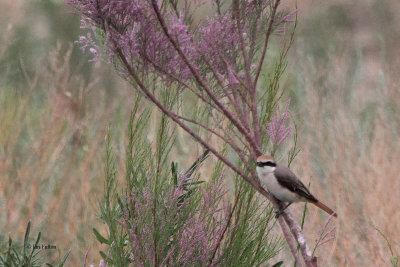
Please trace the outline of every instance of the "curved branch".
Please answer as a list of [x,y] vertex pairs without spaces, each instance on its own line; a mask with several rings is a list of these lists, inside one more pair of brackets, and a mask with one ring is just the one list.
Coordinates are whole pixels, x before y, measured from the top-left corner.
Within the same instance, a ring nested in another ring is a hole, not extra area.
[[310,249],[306,241],[299,225],[294,219],[290,213],[286,211],[284,214],[283,218],[289,227],[299,246],[304,260],[307,266],[317,266],[315,257],[312,257],[312,254]]
[[269,39],[272,33],[272,29],[276,14],[278,6],[279,6],[280,0],[275,0],[274,6],[271,14],[267,32],[266,35],[263,49],[260,61],[257,69],[256,76],[255,76],[253,88],[250,93],[251,101],[251,111],[253,120],[254,132],[254,136],[256,140],[256,143],[260,144],[260,131],[258,118],[257,107],[257,97],[256,99],[257,91],[257,84],[258,80],[263,64],[267,49],[269,41]]
[[234,149],[237,154],[244,154],[244,151],[237,146],[232,140],[232,136],[231,138],[230,136],[231,140],[229,140],[214,130],[207,126],[201,123],[196,121],[189,118],[184,117],[180,115],[176,115],[178,118],[186,121],[199,126],[218,137],[223,141],[228,144]]
[[[288,243],[289,248],[295,259],[295,261],[298,267],[302,267],[303,266],[298,254],[296,250],[296,248],[293,243]],[[282,233],[285,235],[285,239],[290,239],[292,238],[288,235],[288,231],[287,229]],[[282,228],[286,228],[287,227],[284,221],[279,221],[280,225]],[[283,218],[282,220],[284,220]]]
[[170,79],[174,80],[191,91],[205,103],[210,106],[222,113],[222,111],[214,104],[206,99],[204,96],[199,93],[192,87],[174,74],[168,72],[153,61],[145,55],[141,54],[142,57],[147,61],[158,71],[169,77]]
[[242,177],[251,184],[257,188],[257,183],[252,179],[248,176],[240,169],[238,167],[228,160],[211,146],[202,138],[181,121],[179,119],[176,115],[161,103],[148,89],[139,78],[135,72],[134,72],[129,63],[120,49],[116,47],[116,51],[131,76],[142,91],[149,99],[152,102],[164,113],[168,116],[184,130],[188,133],[194,138],[202,145],[209,150],[218,158],[235,172]]
[[246,81],[250,86],[251,84],[250,65],[248,56],[247,55],[246,49],[241,26],[240,19],[239,0],[234,0],[233,3],[233,8],[235,15],[234,15],[236,19],[236,25],[238,32],[240,45],[244,63],[245,67],[245,71]]
[[206,266],[208,267],[212,266],[216,253],[218,250],[221,244],[223,238],[229,226],[234,212],[237,206],[240,194],[241,194],[241,190],[239,190],[239,191],[235,199],[236,199],[233,207],[228,217],[227,222],[222,233],[221,234],[219,238],[216,246],[213,250],[213,252],[211,257],[209,260],[209,264]]
[[209,96],[214,102],[223,112],[223,113],[235,126],[243,135],[252,147],[256,149],[259,154],[262,154],[261,150],[251,137],[248,132],[243,126],[236,118],[232,116],[232,113],[228,111],[224,105],[220,102],[212,91],[204,82],[201,78],[199,74],[192,65],[179,47],[177,43],[172,38],[168,31],[167,25],[162,17],[156,0],[151,0],[153,8],[157,16],[157,18],[166,36],[173,46],[179,55],[188,67],[199,84],[205,90]]
[[269,39],[272,33],[272,28],[277,10],[278,6],[279,6],[280,0],[275,0],[274,6],[272,12],[270,19],[270,23],[269,23],[265,39],[263,50],[259,64],[257,70],[254,82],[254,88],[256,88],[258,80],[262,67],[266,53],[269,41]]
[[[226,96],[236,112],[237,116],[241,119],[242,123],[244,123],[243,118],[243,112],[240,108],[240,105],[237,105],[235,95],[232,91],[232,93],[234,96],[234,98],[233,98],[222,82],[216,71],[212,65],[206,57],[206,56],[201,53],[201,55],[205,63],[207,64],[214,76],[217,81],[218,84],[224,92]],[[247,124],[244,124],[244,127],[248,130]]]

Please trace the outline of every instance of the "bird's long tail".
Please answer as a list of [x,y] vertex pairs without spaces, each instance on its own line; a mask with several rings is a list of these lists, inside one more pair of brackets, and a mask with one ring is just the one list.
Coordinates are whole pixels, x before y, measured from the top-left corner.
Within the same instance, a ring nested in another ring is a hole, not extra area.
[[317,201],[313,202],[315,201],[311,202],[313,204],[323,210],[330,215],[334,214],[332,215],[335,217],[337,217],[337,214],[331,209],[327,206],[321,202],[319,201]]

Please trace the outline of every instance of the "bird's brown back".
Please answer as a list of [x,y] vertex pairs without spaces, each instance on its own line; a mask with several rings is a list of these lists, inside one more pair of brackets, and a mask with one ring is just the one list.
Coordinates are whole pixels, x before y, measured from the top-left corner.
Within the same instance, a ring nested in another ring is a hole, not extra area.
[[280,184],[291,191],[296,193],[310,201],[315,202],[319,201],[312,195],[308,189],[294,173],[288,168],[279,164],[278,163],[274,172],[275,175],[279,183]]

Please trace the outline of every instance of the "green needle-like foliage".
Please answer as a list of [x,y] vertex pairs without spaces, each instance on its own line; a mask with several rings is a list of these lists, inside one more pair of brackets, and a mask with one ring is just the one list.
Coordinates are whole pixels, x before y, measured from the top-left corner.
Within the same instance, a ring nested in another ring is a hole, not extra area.
[[[10,234],[8,240],[8,248],[5,249],[5,251],[0,251],[0,266],[9,267],[34,267],[43,266],[43,260],[40,254],[41,254],[42,250],[39,244],[41,236],[41,232],[39,232],[36,238],[34,243],[31,243],[31,240],[29,239],[31,227],[31,222],[29,221],[26,229],[23,244],[21,245],[13,241]],[[70,251],[68,251],[60,261],[55,265],[48,263],[46,263],[47,266],[52,267],[56,266],[58,267],[62,267],[66,261],[69,255]]]
[[[212,165],[206,160],[209,156],[209,150],[204,151],[186,170],[181,170],[180,165],[170,159],[171,151],[176,139],[175,131],[165,114],[159,119],[157,133],[153,144],[147,137],[150,114],[147,110],[139,111],[140,98],[137,100],[131,114],[128,131],[129,140],[126,152],[125,181],[117,182],[117,172],[113,155],[110,133],[106,137],[105,182],[104,196],[99,202],[99,218],[106,226],[106,235],[102,229],[92,229],[99,243],[107,245],[107,249],[100,252],[101,258],[112,266],[266,266],[282,247],[282,240],[271,234],[273,213],[271,206],[258,196],[254,188],[234,175],[234,189],[230,190],[226,183],[232,174],[226,171],[221,162]],[[199,175],[199,170],[204,165],[214,166],[210,178]],[[173,99],[165,97],[166,103],[172,105]],[[225,153],[223,148],[221,153]]]

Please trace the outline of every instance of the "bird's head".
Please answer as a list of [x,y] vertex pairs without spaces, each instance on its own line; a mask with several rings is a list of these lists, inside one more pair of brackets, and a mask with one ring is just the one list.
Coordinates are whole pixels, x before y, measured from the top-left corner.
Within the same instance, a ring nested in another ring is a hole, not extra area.
[[256,169],[259,176],[262,175],[268,174],[274,171],[277,165],[273,157],[272,156],[262,155],[257,158],[256,166],[257,165]]

